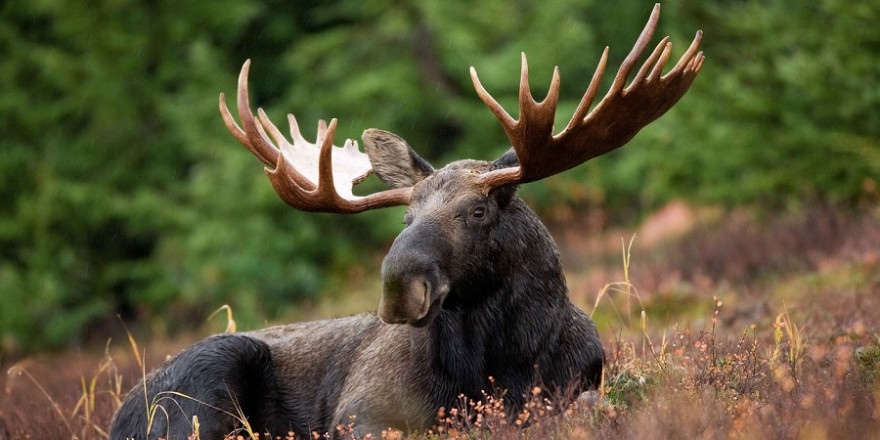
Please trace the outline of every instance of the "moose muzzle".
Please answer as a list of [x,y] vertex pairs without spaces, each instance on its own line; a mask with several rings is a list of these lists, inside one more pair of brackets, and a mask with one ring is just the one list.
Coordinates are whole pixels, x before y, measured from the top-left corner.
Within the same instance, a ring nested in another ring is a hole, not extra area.
[[383,285],[383,292],[378,309],[378,315],[383,322],[390,324],[409,324],[415,326],[426,326],[439,311],[445,298],[449,291],[449,284],[436,262],[438,260],[428,252],[420,251],[419,249],[429,249],[437,251],[438,247],[427,245],[420,238],[419,234],[410,233],[412,229],[407,229],[396,239],[382,265]]

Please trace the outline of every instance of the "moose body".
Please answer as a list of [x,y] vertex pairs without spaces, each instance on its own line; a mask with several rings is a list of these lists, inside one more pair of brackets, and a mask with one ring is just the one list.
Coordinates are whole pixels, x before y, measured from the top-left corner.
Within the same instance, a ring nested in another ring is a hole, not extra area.
[[[142,437],[147,433],[146,404],[157,396],[173,398],[177,403],[163,405],[170,414],[155,417],[150,437],[186,438],[192,431],[192,415],[198,415],[203,438],[219,438],[235,429],[240,423],[233,415],[246,415],[254,430],[275,434],[293,432],[304,439],[312,432],[325,433],[353,421],[356,433],[377,433],[388,427],[404,430],[424,429],[436,423],[438,409],[455,407],[460,395],[476,400],[495,389],[506,390],[505,403],[515,412],[533,386],[540,383],[550,396],[576,393],[599,382],[604,354],[592,320],[570,301],[556,247],[546,229],[528,207],[510,191],[496,194],[489,203],[480,195],[462,192],[474,166],[487,167],[488,163],[466,162],[440,171],[426,178],[424,200],[414,197],[408,216],[414,219],[394,242],[382,267],[387,284],[393,277],[430,278],[429,284],[444,286],[445,298],[424,317],[398,306],[399,301],[383,301],[378,313],[329,320],[278,326],[246,333],[217,335],[196,344],[167,362],[147,379],[147,400],[141,384],[132,391],[115,419],[113,438]],[[465,214],[477,204],[487,210],[479,223]],[[394,323],[414,319],[413,325],[389,325],[381,319]],[[387,296],[409,294],[392,288]],[[432,272],[443,273],[448,281],[438,279]],[[419,323],[433,313],[429,323]]]
[[[699,33],[675,67],[660,77],[672,47],[665,38],[649,56],[628,87],[623,86],[656,29],[659,4],[602,101],[589,111],[606,63],[607,49],[571,122],[559,135],[551,134],[560,81],[556,70],[546,100],[536,103],[529,90],[527,65],[524,56],[520,90],[520,120],[513,120],[483,88],[472,68],[471,75],[478,94],[500,121],[514,147],[495,161],[461,160],[436,170],[402,139],[383,130],[367,129],[363,135],[365,154],[350,140],[341,148],[332,146],[337,120],[319,124],[316,145],[305,142],[291,114],[291,144],[260,109],[256,119],[250,109],[247,87],[248,61],[239,76],[238,105],[241,127],[234,121],[221,94],[219,108],[230,133],[267,165],[267,176],[281,199],[299,210],[351,213],[394,205],[408,205],[403,228],[382,263],[383,290],[377,313],[211,337],[191,346],[163,364],[130,392],[114,417],[110,439],[145,438],[185,439],[196,431],[204,438],[220,438],[245,426],[255,432],[309,438],[312,434],[338,436],[337,425],[352,426],[356,434],[378,434],[387,427],[408,431],[432,427],[441,408],[451,409],[463,399],[476,401],[499,390],[511,415],[519,411],[536,385],[547,398],[569,399],[600,382],[604,354],[592,319],[570,301],[556,245],[536,215],[516,195],[517,186],[555,174],[624,145],[643,127],[664,113],[684,95],[703,64]],[[353,195],[351,187],[373,173],[391,189],[362,197]]]

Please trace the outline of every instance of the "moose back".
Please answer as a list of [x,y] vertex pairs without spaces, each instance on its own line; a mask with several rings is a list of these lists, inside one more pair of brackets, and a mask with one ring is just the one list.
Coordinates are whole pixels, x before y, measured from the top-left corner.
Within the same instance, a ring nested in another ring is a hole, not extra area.
[[[558,68],[555,72],[546,99],[535,102],[528,86],[528,68],[523,55],[518,120],[513,119],[484,89],[472,67],[471,76],[479,96],[500,121],[513,148],[495,161],[459,160],[436,170],[398,136],[374,128],[363,132],[364,153],[349,139],[342,148],[332,146],[337,122],[319,123],[315,145],[305,141],[293,116],[289,116],[292,138],[289,142],[260,109],[254,117],[249,105],[247,81],[250,63],[246,61],[239,77],[237,101],[241,127],[233,119],[221,93],[219,109],[232,135],[267,165],[266,174],[281,199],[298,210],[348,213],[407,204],[404,229],[394,241],[382,265],[383,289],[377,312],[345,318],[279,326],[251,332],[213,336],[191,346],[163,364],[130,392],[112,422],[110,437],[184,439],[193,433],[196,416],[201,438],[218,439],[245,426],[255,432],[310,438],[312,434],[337,436],[334,426],[353,424],[356,435],[374,434],[390,427],[407,432],[435,425],[439,408],[453,408],[460,397],[479,401],[484,390],[503,389],[506,407],[515,415],[536,383],[548,398],[571,397],[600,383],[604,353],[593,321],[570,300],[556,245],[536,215],[516,195],[517,186],[565,171],[626,144],[640,129],[663,114],[683,96],[703,65],[699,32],[676,66],[661,76],[672,47],[665,37],[651,53],[627,86],[628,78],[650,42],[659,18],[659,4],[602,100],[590,111],[607,60],[607,47],[581,102],[567,126],[555,136],[552,131],[559,89]],[[352,187],[374,172],[390,189],[362,197],[353,195]]]

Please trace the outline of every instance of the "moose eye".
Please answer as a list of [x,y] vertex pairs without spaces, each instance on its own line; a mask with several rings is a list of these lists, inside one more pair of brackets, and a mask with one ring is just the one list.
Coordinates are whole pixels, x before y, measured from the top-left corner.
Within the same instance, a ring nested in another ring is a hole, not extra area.
[[471,214],[473,218],[481,219],[485,216],[486,210],[483,206],[479,206],[475,208],[474,208]]

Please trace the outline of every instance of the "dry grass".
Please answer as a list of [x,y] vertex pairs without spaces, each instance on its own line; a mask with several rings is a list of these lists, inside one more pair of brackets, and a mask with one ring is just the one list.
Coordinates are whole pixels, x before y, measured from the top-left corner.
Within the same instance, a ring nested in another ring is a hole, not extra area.
[[107,438],[108,423],[127,389],[122,387],[123,377],[116,364],[109,356],[102,359],[89,356],[64,355],[38,358],[20,362],[8,370],[0,413],[0,439],[96,439]]
[[[506,417],[503,395],[497,392],[443,413],[443,422],[431,432],[412,436],[417,439],[491,439],[766,438],[801,439],[875,438],[880,429],[880,226],[876,213],[849,217],[826,207],[791,217],[762,220],[739,214],[649,251],[625,241],[621,265],[621,243],[590,253],[590,257],[606,265],[581,265],[582,254],[573,262],[591,270],[570,274],[573,296],[593,315],[600,328],[608,358],[600,391],[564,408],[556,407],[537,390],[521,415]],[[53,438],[101,439],[124,392],[154,364],[187,342],[158,347],[151,343],[152,362],[136,360],[139,349],[113,344],[98,356],[67,354],[37,358],[17,363],[6,377],[0,410],[0,439]],[[327,309],[319,303],[314,310]]]

